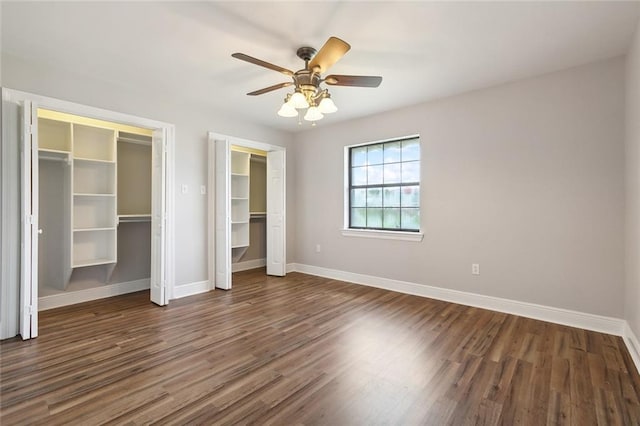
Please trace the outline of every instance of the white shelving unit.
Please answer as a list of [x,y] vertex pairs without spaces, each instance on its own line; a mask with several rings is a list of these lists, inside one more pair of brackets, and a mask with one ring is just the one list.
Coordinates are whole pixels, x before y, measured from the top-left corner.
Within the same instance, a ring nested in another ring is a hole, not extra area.
[[72,182],[72,221],[73,225],[72,244],[72,268],[115,263],[117,259],[117,195],[116,132],[110,129],[106,129],[73,123],[72,128],[73,177]]
[[246,249],[249,245],[249,222],[250,218],[249,209],[250,171],[250,153],[235,151],[231,150],[231,231],[232,249]]

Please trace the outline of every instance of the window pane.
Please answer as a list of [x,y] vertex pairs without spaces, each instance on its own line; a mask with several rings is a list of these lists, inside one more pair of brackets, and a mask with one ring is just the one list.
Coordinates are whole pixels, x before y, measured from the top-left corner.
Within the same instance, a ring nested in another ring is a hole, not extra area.
[[395,164],[386,164],[382,167],[384,167],[384,184],[395,183],[401,183],[401,166],[400,162]]
[[371,188],[367,189],[367,207],[382,207],[382,189],[380,188]]
[[367,227],[372,228],[382,228],[382,208],[367,208]]
[[420,230],[420,212],[419,208],[401,208],[401,226],[403,229],[414,230]]
[[367,165],[383,164],[383,144],[372,145],[368,146],[368,154]]
[[351,185],[366,185],[367,183],[367,167],[365,166],[363,167],[356,167],[352,168],[352,180]]
[[351,211],[351,227],[366,227],[366,209],[364,208],[352,208]]
[[384,166],[381,165],[377,166],[369,166],[367,167],[368,171],[368,179],[367,184],[370,185],[378,185],[383,183],[383,167]]
[[396,229],[400,228],[400,208],[385,208],[383,214],[383,227],[390,229]]
[[356,228],[420,231],[420,224],[421,148],[419,138],[407,140],[399,140],[349,148],[350,173],[349,206],[350,226]]
[[383,199],[383,205],[386,207],[400,207],[400,187],[388,187],[384,188]]
[[420,149],[419,140],[414,139],[407,141],[402,141],[402,161],[409,161],[420,160]]
[[352,189],[351,192],[351,201],[350,205],[353,207],[366,207],[366,189],[362,188],[363,189]]
[[401,204],[402,207],[419,207],[420,195],[420,190],[419,186],[405,186],[407,187],[402,187]]
[[362,166],[366,165],[367,155],[367,147],[351,148],[351,167],[358,166]]
[[406,163],[404,161],[402,164],[402,182],[406,183],[409,182],[420,182],[420,161],[414,161]]
[[400,156],[401,146],[401,142],[393,142],[384,144],[384,163],[400,162],[401,160]]

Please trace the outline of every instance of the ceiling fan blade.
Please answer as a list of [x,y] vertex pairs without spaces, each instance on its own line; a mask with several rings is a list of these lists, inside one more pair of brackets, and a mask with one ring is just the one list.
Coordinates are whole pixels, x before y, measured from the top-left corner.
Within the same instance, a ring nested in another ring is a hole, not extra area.
[[324,80],[327,85],[342,86],[369,87],[375,88],[379,86],[382,81],[382,76],[364,76],[342,75],[328,75]]
[[330,37],[324,45],[312,59],[309,64],[309,69],[319,68],[319,72],[322,73],[326,72],[327,70],[347,53],[351,47],[348,43],[336,37]]
[[290,86],[294,84],[293,82],[284,82],[258,90],[248,93],[247,94],[247,95],[252,96],[260,95],[266,93],[286,87]]
[[288,76],[293,76],[294,73],[290,70],[284,68],[261,60],[242,53],[233,53],[231,56],[238,59],[254,64],[279,72]]

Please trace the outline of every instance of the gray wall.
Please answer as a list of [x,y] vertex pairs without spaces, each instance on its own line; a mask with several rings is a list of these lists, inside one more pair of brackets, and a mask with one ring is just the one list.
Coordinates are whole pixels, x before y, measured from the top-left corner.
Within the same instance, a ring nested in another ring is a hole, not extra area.
[[629,323],[636,336],[640,336],[640,199],[640,23],[635,35],[634,41],[627,58],[626,127],[626,208],[626,273],[625,318]]
[[[42,64],[30,63],[2,52],[2,86],[87,105],[172,123],[176,125],[175,166],[175,214],[176,236],[175,247],[176,263],[175,268],[176,286],[207,280],[207,207],[206,196],[200,195],[199,186],[207,183],[207,132],[212,131],[251,140],[284,146],[290,148],[292,138],[289,134],[228,116],[222,111],[215,111],[199,105],[185,104],[179,99],[166,99],[160,87],[156,93],[139,92],[134,89],[96,80],[86,75],[77,75]],[[293,247],[294,229],[291,210],[289,214],[289,221],[287,229],[289,247]],[[290,175],[294,168],[294,153],[289,149],[287,155],[287,171]],[[287,198],[292,201],[293,181],[287,187]],[[182,184],[189,185],[189,192],[183,195],[179,189]]]
[[[623,263],[624,161],[624,60],[619,58],[495,87],[328,127],[322,126],[296,135],[296,259],[299,263],[616,317],[622,317],[624,290]],[[343,146],[419,133],[422,141],[422,225],[425,235],[422,243],[343,237],[339,231],[343,225]],[[471,263],[480,263],[481,276],[471,276]],[[321,244],[321,253],[315,253],[315,244]]]

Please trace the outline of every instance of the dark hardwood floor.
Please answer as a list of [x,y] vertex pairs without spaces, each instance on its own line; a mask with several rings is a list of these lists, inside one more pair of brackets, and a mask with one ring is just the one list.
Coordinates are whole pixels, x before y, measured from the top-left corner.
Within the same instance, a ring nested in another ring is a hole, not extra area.
[[220,290],[174,301],[165,309],[151,305],[147,291],[40,313],[40,338],[25,342],[14,339],[1,342],[0,424],[243,424],[408,425],[419,424],[486,425],[503,424],[640,425],[640,379],[621,338],[499,313],[295,273],[283,278],[265,277],[263,269],[234,274],[234,289],[226,292]]

